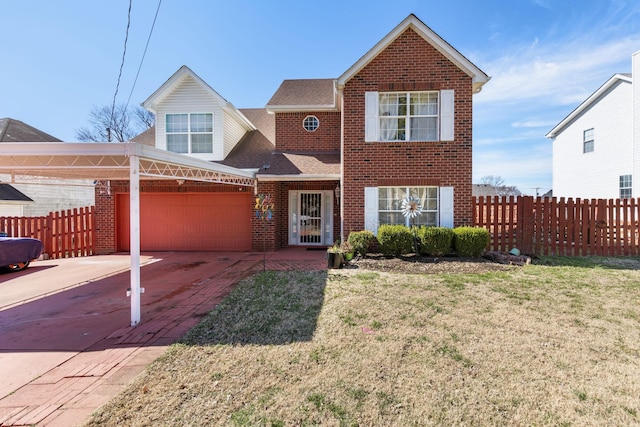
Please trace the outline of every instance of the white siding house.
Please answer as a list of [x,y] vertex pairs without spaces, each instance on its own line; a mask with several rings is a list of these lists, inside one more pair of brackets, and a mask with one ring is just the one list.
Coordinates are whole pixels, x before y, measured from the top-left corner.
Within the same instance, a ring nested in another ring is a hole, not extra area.
[[[34,177],[21,177],[16,181],[10,174],[0,174],[0,183],[10,183],[13,188],[24,195],[26,199],[14,199],[7,194],[0,191],[0,216],[44,216],[52,212],[91,206],[95,204],[94,185],[92,180],[69,180]],[[19,120],[3,117],[0,121],[0,151],[2,143],[62,142],[56,138]]]
[[614,199],[624,197],[640,197],[640,81],[634,85],[634,76],[640,76],[640,51],[633,55],[632,74],[617,74],[613,76],[546,135],[552,142],[552,153],[553,193],[554,197],[579,198],[597,198]]
[[223,161],[247,131],[256,130],[252,123],[229,102],[222,97],[198,76],[186,66],[183,66],[143,103],[143,107],[154,113],[156,117],[156,132],[155,139],[157,148],[180,153],[208,161]]

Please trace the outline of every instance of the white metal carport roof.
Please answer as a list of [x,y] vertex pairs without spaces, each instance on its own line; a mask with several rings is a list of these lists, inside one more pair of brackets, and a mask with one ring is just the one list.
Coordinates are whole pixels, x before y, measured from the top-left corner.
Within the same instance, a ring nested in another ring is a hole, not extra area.
[[0,174],[10,174],[13,182],[18,177],[51,177],[67,179],[113,180],[130,180],[130,247],[131,269],[130,275],[131,303],[131,325],[135,327],[140,321],[140,295],[143,290],[140,285],[140,206],[139,185],[140,179],[178,179],[256,187],[255,171],[247,171],[178,154],[133,142],[119,143],[21,143],[0,143]]

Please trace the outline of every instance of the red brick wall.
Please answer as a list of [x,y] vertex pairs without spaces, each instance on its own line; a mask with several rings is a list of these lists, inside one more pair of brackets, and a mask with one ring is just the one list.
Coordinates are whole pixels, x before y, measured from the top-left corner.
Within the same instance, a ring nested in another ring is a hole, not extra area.
[[[258,219],[255,213],[255,197],[251,197],[251,205],[246,207],[251,211],[252,231],[252,251],[262,252],[264,247],[269,252],[289,246],[288,225],[288,212],[289,190],[311,191],[318,190],[329,190],[333,192],[337,185],[337,181],[326,182],[318,181],[310,182],[259,182],[258,187],[258,194],[268,194],[274,199],[273,220]],[[115,194],[129,193],[129,181],[111,181],[107,188],[106,181],[96,187],[96,213],[95,236],[97,254],[107,254],[116,252],[116,217]],[[175,180],[151,181],[140,181],[140,192],[164,192],[225,192],[254,191],[253,188],[242,187],[238,186],[186,181],[183,185],[178,185]],[[334,201],[334,238],[338,240],[340,231],[339,210],[338,204]]]
[[[364,187],[374,187],[382,185],[433,185],[454,187],[454,225],[472,224],[471,192],[472,188],[472,82],[470,77],[463,72],[411,29],[408,29],[345,85],[343,110],[345,115],[344,146],[344,228],[346,237],[350,231],[362,230],[364,226]],[[423,90],[438,90],[455,89],[455,141],[419,142],[364,142],[365,91]]]
[[[288,204],[289,200],[289,191],[293,190],[304,191],[327,190],[333,191],[338,184],[338,181],[308,181],[303,182],[259,182],[258,187],[258,194],[270,194],[274,201],[273,219],[270,221],[257,219],[255,212],[252,216],[253,225],[252,230],[252,250],[261,252],[266,245],[266,251],[271,251],[287,247],[289,246],[289,208]],[[340,238],[340,228],[339,205],[334,201],[333,221],[334,227],[333,233],[336,240]]]
[[[258,184],[258,195],[268,195],[272,198],[274,206],[273,209],[273,216],[272,220],[260,219],[255,215],[255,201],[257,196],[253,198],[254,204],[252,207],[252,251],[261,252],[264,250],[271,252],[281,247],[279,240],[280,240],[279,232],[283,218],[283,212],[286,217],[286,204],[282,203],[281,191],[280,184],[276,182],[263,182]],[[284,222],[286,226],[286,218]]]
[[[281,151],[336,151],[340,149],[340,112],[302,112],[300,113],[276,113],[276,150]],[[303,120],[308,115],[313,115],[317,117],[319,121],[319,126],[317,130],[313,132],[306,131],[303,126]]]
[[115,197],[110,185],[110,181],[99,181],[95,187],[95,216],[94,235],[95,253],[99,255],[102,254],[110,254],[116,251],[115,211]]

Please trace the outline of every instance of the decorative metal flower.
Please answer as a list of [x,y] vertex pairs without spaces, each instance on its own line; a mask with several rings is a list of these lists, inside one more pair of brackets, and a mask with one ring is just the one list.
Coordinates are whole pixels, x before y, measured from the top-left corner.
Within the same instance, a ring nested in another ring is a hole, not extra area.
[[406,217],[415,218],[422,213],[422,206],[419,199],[412,196],[409,196],[402,200],[402,214]]
[[262,219],[271,220],[273,216],[274,203],[270,195],[259,195],[255,200],[256,218]]

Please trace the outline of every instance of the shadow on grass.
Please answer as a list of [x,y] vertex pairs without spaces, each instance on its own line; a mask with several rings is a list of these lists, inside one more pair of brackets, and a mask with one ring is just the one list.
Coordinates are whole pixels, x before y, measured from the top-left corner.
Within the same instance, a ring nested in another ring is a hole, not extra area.
[[620,270],[640,270],[640,257],[610,257],[588,256],[583,257],[573,256],[541,256],[533,260],[533,264],[537,265],[565,267],[590,268],[598,268]]
[[269,271],[255,275],[241,282],[208,316],[181,339],[182,343],[190,345],[279,345],[310,341],[313,337],[323,303],[327,277],[327,271],[294,272],[290,271]]

